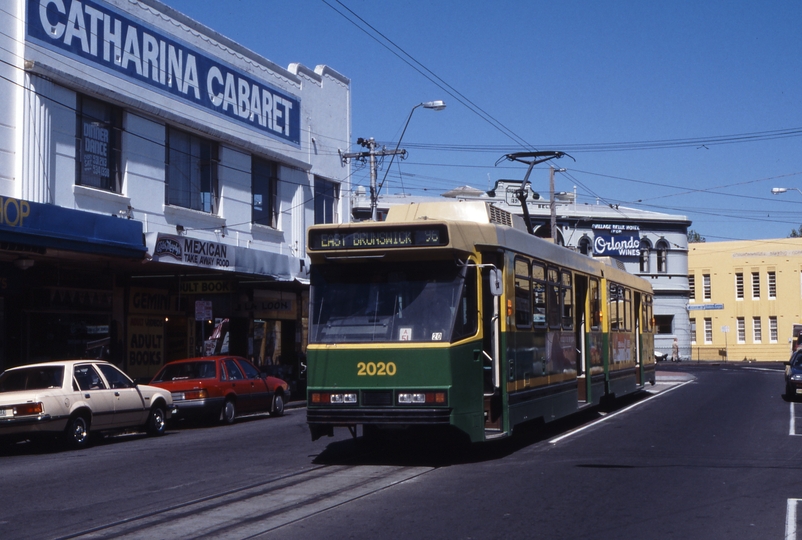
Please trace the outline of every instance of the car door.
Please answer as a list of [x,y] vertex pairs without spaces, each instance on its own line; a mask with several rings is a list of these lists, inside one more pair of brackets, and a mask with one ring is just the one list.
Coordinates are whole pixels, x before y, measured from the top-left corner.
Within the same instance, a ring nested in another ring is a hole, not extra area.
[[257,369],[251,363],[244,359],[237,359],[238,363],[251,385],[250,391],[251,395],[250,399],[252,403],[252,410],[257,411],[269,411],[271,407],[272,397],[265,380]]
[[112,393],[93,364],[87,363],[85,364],[75,364],[73,372],[73,387],[79,394],[81,400],[85,402],[92,412],[91,429],[104,429],[113,427],[114,413],[114,402]]
[[237,363],[233,358],[226,358],[223,362],[229,379],[224,384],[224,395],[232,391],[237,395],[237,409],[242,413],[252,412],[253,406],[251,397],[252,391],[252,386],[251,381],[247,380],[243,372]]
[[149,404],[145,402],[139,390],[134,382],[116,367],[110,364],[98,364],[97,366],[105,378],[113,396],[114,412],[113,425],[119,427],[145,424],[149,411]]

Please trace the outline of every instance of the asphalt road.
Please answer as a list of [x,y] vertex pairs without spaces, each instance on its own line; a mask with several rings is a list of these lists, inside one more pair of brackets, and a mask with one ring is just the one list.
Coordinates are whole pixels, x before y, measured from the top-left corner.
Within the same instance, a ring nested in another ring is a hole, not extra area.
[[611,409],[587,411],[568,420],[524,430],[511,439],[463,449],[430,438],[392,439],[379,446],[352,439],[345,429],[334,438],[311,442],[305,424],[305,408],[290,409],[282,419],[263,416],[242,420],[232,426],[171,428],[165,437],[153,439],[138,435],[111,438],[85,451],[61,451],[46,445],[18,445],[0,452],[0,538],[17,538],[511,538],[773,538],[794,537],[802,521],[802,508],[796,513],[796,499],[802,497],[802,420],[802,404],[785,401],[781,365],[736,364],[716,365],[685,364],[661,366],[659,384],[636,398],[619,402]]

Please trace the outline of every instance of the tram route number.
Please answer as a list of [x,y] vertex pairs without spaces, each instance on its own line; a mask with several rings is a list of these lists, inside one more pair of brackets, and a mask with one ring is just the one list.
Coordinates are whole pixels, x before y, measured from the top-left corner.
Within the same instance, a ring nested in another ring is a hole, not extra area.
[[372,362],[357,362],[357,376],[394,376],[396,373],[396,364],[393,362],[380,362],[376,363]]

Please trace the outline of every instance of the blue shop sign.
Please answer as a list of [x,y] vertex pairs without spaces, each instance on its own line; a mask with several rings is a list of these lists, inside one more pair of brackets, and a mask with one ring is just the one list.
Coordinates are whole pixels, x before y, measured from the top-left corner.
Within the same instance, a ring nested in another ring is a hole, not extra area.
[[268,85],[225,63],[208,56],[187,44],[171,38],[147,24],[101,1],[83,0],[27,0],[27,38],[54,51],[60,51],[87,64],[236,121],[262,133],[300,146],[300,100]]
[[56,249],[128,257],[143,258],[145,251],[142,222],[39,203],[7,197],[0,197],[0,241]]
[[594,255],[623,257],[626,256],[639,256],[640,252],[640,240],[638,234],[624,234],[620,235],[600,234],[596,232],[594,242]]

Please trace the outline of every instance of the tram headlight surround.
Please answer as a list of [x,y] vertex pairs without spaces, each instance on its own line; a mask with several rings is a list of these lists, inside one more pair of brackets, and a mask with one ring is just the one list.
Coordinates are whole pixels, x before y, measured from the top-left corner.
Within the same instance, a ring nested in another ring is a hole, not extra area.
[[310,392],[310,403],[317,405],[355,405],[358,403],[357,392]]
[[427,390],[423,391],[405,391],[397,393],[397,404],[403,406],[429,405],[442,406],[448,404],[447,391],[443,390]]

